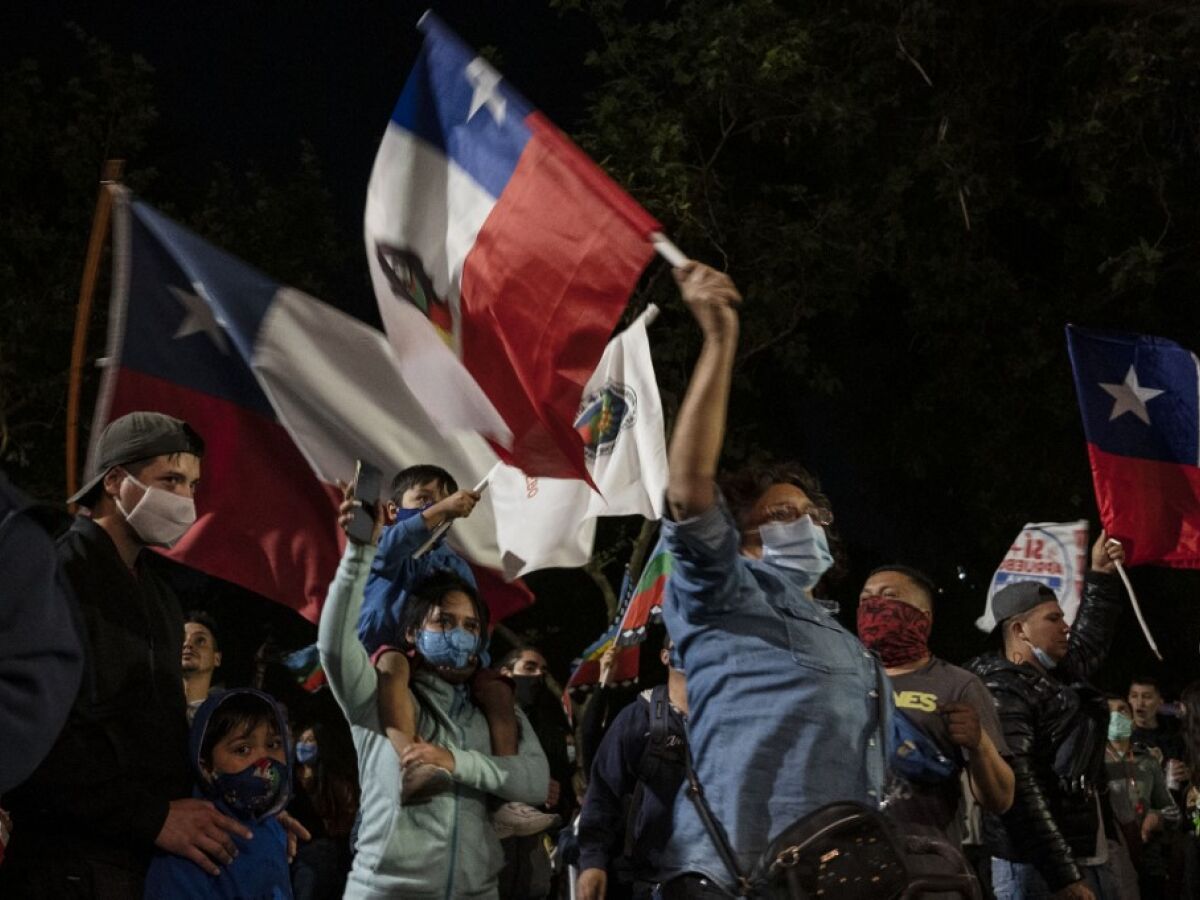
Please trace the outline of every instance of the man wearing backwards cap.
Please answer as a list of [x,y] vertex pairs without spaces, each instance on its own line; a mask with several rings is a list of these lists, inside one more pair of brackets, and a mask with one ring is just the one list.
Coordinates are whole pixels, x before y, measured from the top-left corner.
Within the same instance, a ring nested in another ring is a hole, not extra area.
[[1112,572],[1125,555],[1121,545],[1103,532],[1093,547],[1082,603],[1073,626],[1068,626],[1053,591],[1038,582],[1011,583],[993,596],[993,609],[1003,640],[1003,654],[980,657],[967,664],[990,689],[996,704],[1016,781],[1014,803],[1004,815],[984,814],[984,842],[992,857],[993,889],[998,900],[1026,900],[1045,897],[1099,900],[1117,897],[1117,889],[1107,865],[1107,851],[1097,787],[1103,783],[1103,765],[1109,712],[1104,696],[1086,682],[1107,656],[1121,609],[1119,584]]
[[212,872],[232,858],[231,832],[251,837],[242,824],[217,812],[209,802],[191,798],[186,743],[186,720],[179,648],[183,632],[182,614],[172,589],[155,571],[153,555],[142,552],[145,546],[172,546],[195,520],[193,498],[200,476],[203,441],[185,422],[154,412],[134,412],[111,422],[99,437],[88,482],[71,500],[89,509],[91,516],[80,515],[57,543],[58,557],[79,601],[86,662],[83,681],[64,729],[49,754],[28,780],[4,798],[16,825],[0,878],[0,894],[8,897],[141,897],[147,865],[154,847],[186,857]]

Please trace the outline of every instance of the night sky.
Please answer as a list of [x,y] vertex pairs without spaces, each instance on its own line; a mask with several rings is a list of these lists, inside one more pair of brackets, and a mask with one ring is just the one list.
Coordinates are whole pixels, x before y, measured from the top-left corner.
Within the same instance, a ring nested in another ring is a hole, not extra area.
[[[264,2],[248,3],[121,3],[117,2],[8,4],[0,15],[0,51],[6,61],[31,56],[49,68],[70,66],[68,55],[76,45],[64,25],[72,21],[121,52],[140,54],[154,67],[160,117],[147,152],[160,170],[150,202],[183,198],[203,188],[218,161],[232,168],[294,166],[302,139],[312,141],[328,181],[345,234],[358,241],[367,180],[381,134],[420,43],[415,23],[428,4],[405,2]],[[472,46],[495,48],[498,64],[508,80],[568,132],[582,119],[586,95],[597,86],[583,59],[598,37],[583,15],[563,15],[536,2],[460,2],[432,3],[432,8]],[[836,441],[806,447],[838,503],[842,530],[873,548],[905,544],[905,535],[928,526],[919,505],[906,497],[885,523],[872,514],[878,502],[890,507],[893,499],[861,496]],[[1158,572],[1142,574],[1153,626],[1174,657],[1171,672],[1153,666],[1130,614],[1106,686],[1116,687],[1134,671],[1150,667],[1176,685],[1197,674],[1196,630],[1171,633],[1172,617],[1154,595],[1193,596],[1200,582],[1194,575]],[[543,597],[539,607],[511,622],[515,628],[555,629],[554,609],[586,609],[548,655],[559,677],[565,675],[567,662],[604,626],[598,595],[584,576],[534,576],[530,581]],[[956,559],[943,559],[936,575],[946,592],[933,647],[956,661],[985,648],[984,638],[971,627],[991,571],[965,571],[959,581]],[[326,298],[362,312],[373,307],[363,268],[362,280],[347,283],[342,298]],[[843,435],[855,432],[852,411],[824,409],[817,400],[812,413],[842,422]],[[868,549],[858,565],[881,562]],[[937,534],[925,536],[925,545],[937,544]],[[1087,466],[1080,442],[1079,466]]]

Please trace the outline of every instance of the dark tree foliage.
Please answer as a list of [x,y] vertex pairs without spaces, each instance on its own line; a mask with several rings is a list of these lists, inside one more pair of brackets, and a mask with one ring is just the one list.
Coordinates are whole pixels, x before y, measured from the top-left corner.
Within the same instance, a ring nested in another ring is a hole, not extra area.
[[[364,278],[350,261],[355,246],[334,219],[331,199],[314,148],[302,142],[294,170],[264,172],[251,163],[238,170],[219,163],[189,179],[167,183],[148,162],[163,151],[155,145],[157,114],[152,69],[139,57],[123,58],[99,41],[71,28],[79,53],[71,72],[25,59],[0,72],[0,185],[0,248],[0,463],[27,491],[51,501],[64,496],[63,441],[71,341],[84,256],[95,206],[99,169],[106,158],[127,158],[130,162],[124,181],[138,195],[282,281],[331,300],[345,293],[349,304],[362,301]],[[109,265],[106,256],[93,305],[81,427],[81,446],[86,440],[98,375],[92,363],[105,352]]]
[[[22,486],[43,497],[63,497],[63,447],[67,377],[80,277],[95,203],[100,166],[105,158],[130,156],[140,152],[157,117],[147,64],[138,57],[121,58],[101,43],[76,30],[64,37],[78,46],[73,71],[46,74],[36,61],[20,61],[0,71],[0,218],[0,394],[0,462]],[[107,303],[102,282],[94,311],[94,347],[102,346],[101,328]],[[149,183],[155,173],[144,167],[130,178],[135,187]]]
[[[947,580],[963,564],[976,590],[963,594],[958,625],[979,614],[982,587],[1023,522],[1096,516],[1062,328],[1067,322],[1165,335],[1200,348],[1196,209],[1200,208],[1200,110],[1195,106],[1200,8],[1186,3],[940,2],[936,0],[840,0],[836,2],[559,0],[559,6],[591,16],[603,38],[588,62],[602,74],[579,138],[663,223],[686,253],[730,270],[746,296],[741,353],[725,459],[730,466],[757,456],[802,457],[825,475],[860,570],[885,559],[908,558]],[[659,377],[669,404],[678,403],[698,340],[664,278],[643,292],[671,311],[652,332]]]

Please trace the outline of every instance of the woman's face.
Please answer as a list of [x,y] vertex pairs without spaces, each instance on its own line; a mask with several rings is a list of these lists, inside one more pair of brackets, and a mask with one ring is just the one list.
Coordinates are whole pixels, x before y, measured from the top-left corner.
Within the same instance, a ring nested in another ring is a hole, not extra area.
[[460,628],[477,637],[481,630],[481,624],[476,612],[474,604],[466,593],[455,590],[447,593],[438,604],[430,608],[423,623],[423,628],[430,631],[449,631]]
[[[439,603],[430,608],[422,624],[424,630],[432,632],[448,632],[460,629],[475,637],[477,649],[480,645],[482,625],[474,603],[466,593],[458,590],[451,590],[444,595]],[[472,654],[467,666],[460,669],[443,666],[435,666],[433,670],[438,676],[449,682],[456,684],[464,682],[470,678],[478,666],[478,657]],[[415,644],[417,636],[411,629],[407,636],[409,644]]]

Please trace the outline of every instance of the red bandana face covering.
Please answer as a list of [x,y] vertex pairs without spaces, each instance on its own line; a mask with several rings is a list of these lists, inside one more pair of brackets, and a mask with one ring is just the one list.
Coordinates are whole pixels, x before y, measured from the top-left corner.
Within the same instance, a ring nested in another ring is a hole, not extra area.
[[860,600],[857,612],[857,628],[859,637],[865,647],[878,653],[885,667],[896,667],[919,660],[928,654],[928,641],[932,621],[929,615],[913,606],[900,600],[878,596],[869,596]]

